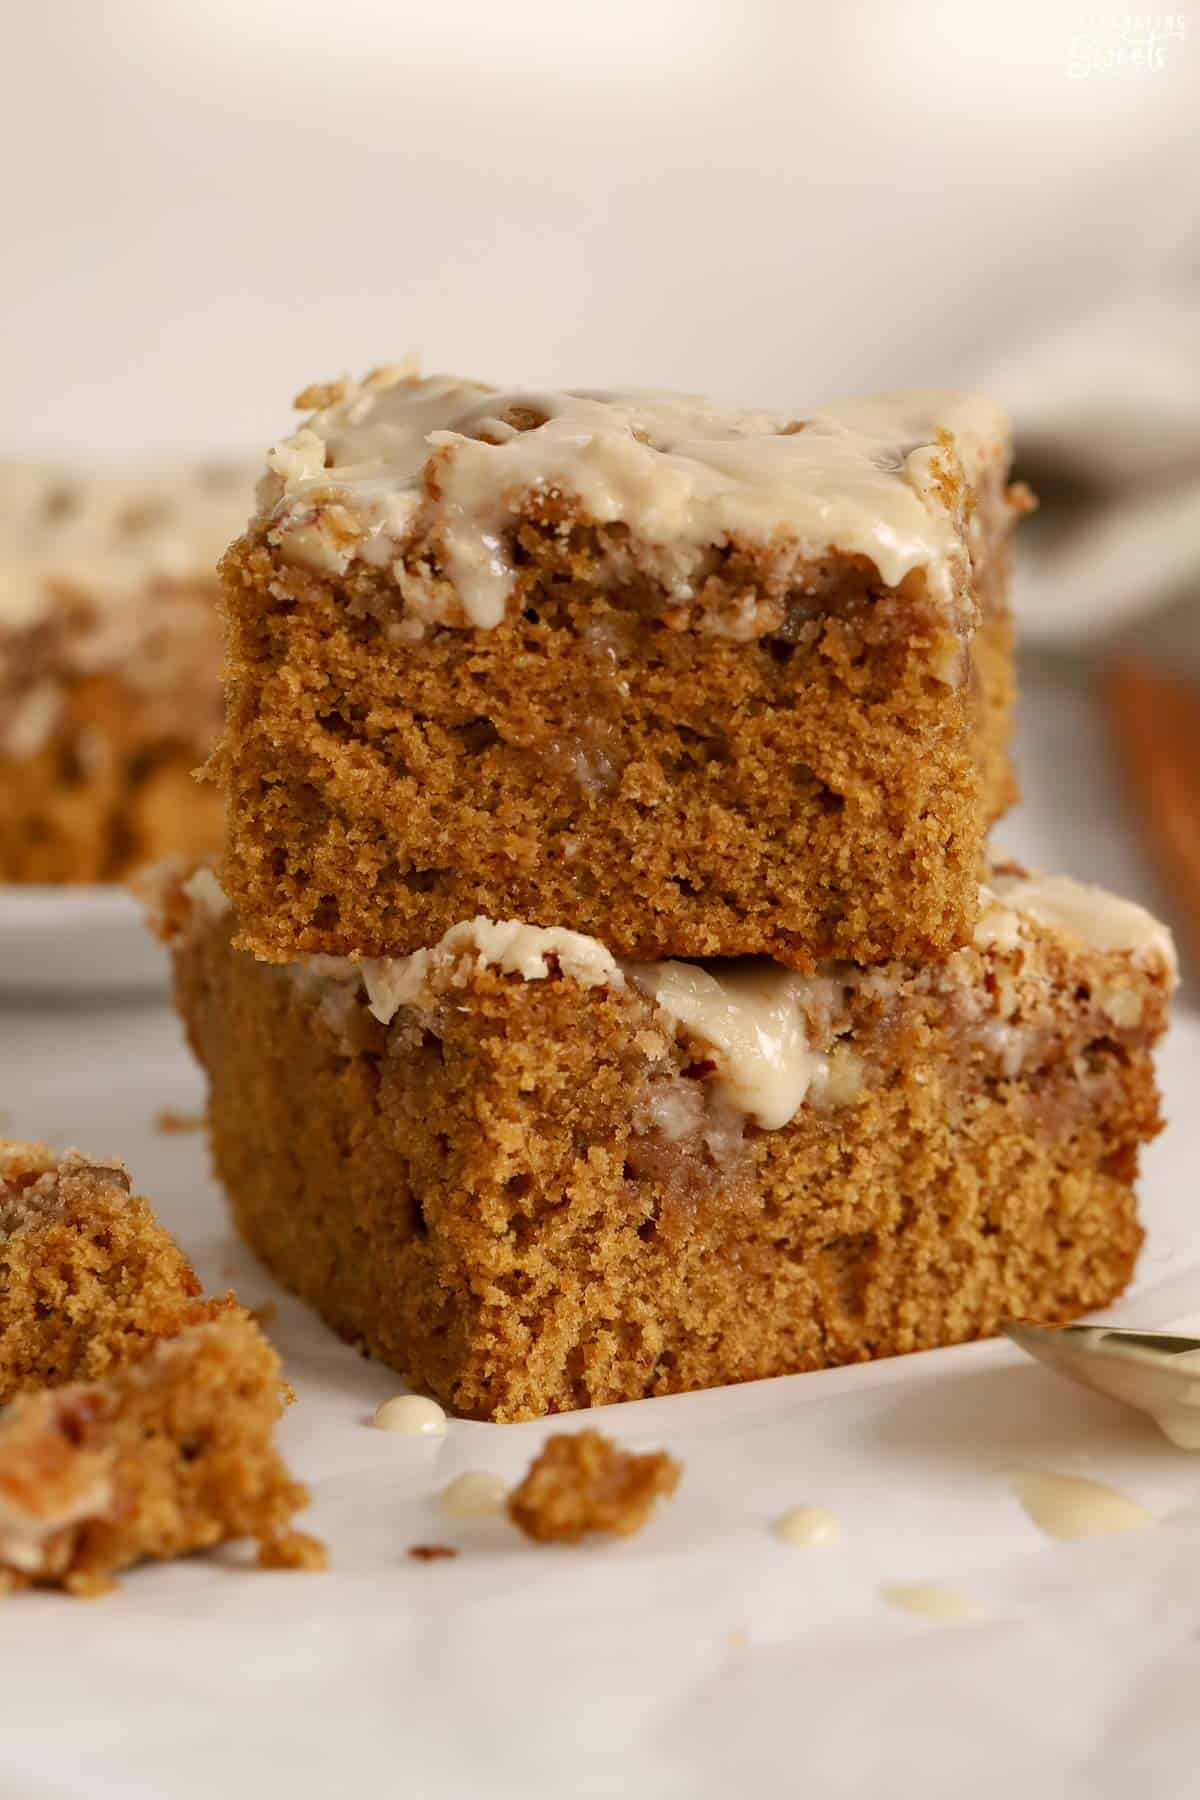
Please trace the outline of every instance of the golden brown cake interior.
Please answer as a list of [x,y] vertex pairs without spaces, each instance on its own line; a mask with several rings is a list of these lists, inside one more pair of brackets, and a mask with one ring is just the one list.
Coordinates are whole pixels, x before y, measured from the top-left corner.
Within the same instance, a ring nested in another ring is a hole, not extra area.
[[425,987],[384,1026],[371,1014],[353,965],[270,967],[232,949],[230,915],[175,908],[176,992],[192,1043],[209,1074],[214,1157],[242,1233],[275,1274],[339,1330],[463,1415],[503,1420],[894,1354],[981,1337],[1011,1316],[1063,1321],[1112,1299],[1128,1281],[1141,1239],[1133,1192],[1139,1146],[1160,1128],[1150,1051],[1163,1026],[1171,971],[1161,954],[1092,949],[1062,930],[1001,910],[1002,934],[937,965],[854,972],[842,965],[812,981],[812,1049],[824,1058],[824,1081],[785,1126],[768,1130],[728,1105],[710,1050],[628,983],[583,986],[549,962],[544,980],[510,976],[463,951],[432,957]]
[[381,635],[379,581],[320,582],[246,543],[225,562],[234,647],[227,731],[217,768],[232,807],[222,875],[239,909],[246,946],[275,961],[302,952],[406,954],[476,913],[572,926],[633,957],[761,952],[802,967],[829,955],[863,961],[942,954],[969,935],[985,829],[1010,798],[1005,740],[1010,669],[1000,620],[992,622],[974,681],[953,691],[931,677],[929,665],[946,655],[944,622],[917,597],[879,595],[862,568],[814,569],[811,582],[839,595],[832,612],[802,611],[783,635],[743,644],[670,627],[637,594],[597,591],[587,548],[569,553],[554,533],[529,534],[529,567],[546,569],[524,612],[469,640],[453,629],[390,652]]
[[[1006,431],[994,407],[966,396],[891,396],[868,438],[855,434],[867,403],[850,403],[846,421],[764,419],[677,396],[542,396],[496,395],[436,378],[425,385],[383,374],[307,396],[330,407],[274,451],[257,520],[223,562],[230,636],[227,724],[213,767],[230,805],[222,878],[239,912],[243,945],[269,961],[300,953],[405,955],[476,913],[583,930],[629,958],[762,953],[804,969],[831,955],[864,962],[938,956],[969,939],[986,828],[1013,795],[1006,748],[1012,674],[1006,598],[1007,538],[1020,507],[1006,488]],[[782,508],[760,535],[727,524],[707,538],[709,483],[695,485],[693,513],[664,499],[694,481],[706,455],[746,471],[720,491],[752,514]],[[928,552],[885,577],[888,516],[895,507]],[[422,416],[412,446],[420,476],[370,435],[374,408],[404,437],[406,412]],[[595,494],[594,470],[609,460],[639,477]],[[458,421],[431,454],[425,434],[443,400]],[[360,427],[374,475],[359,492],[352,450]],[[620,516],[648,491],[665,501],[649,522]],[[776,484],[790,468],[802,524],[782,505]],[[389,545],[388,495],[413,523]],[[520,478],[500,497],[494,471],[512,456]],[[672,453],[679,420],[710,437]],[[564,455],[582,493],[548,473]],[[455,555],[456,531],[488,555]],[[962,441],[937,424],[942,412],[964,424]],[[556,430],[584,406],[577,437]],[[814,492],[827,496],[821,520],[810,519]]]
[[56,1153],[44,1145],[0,1142],[0,1406],[23,1390],[102,1376],[115,1365],[137,1359],[160,1338],[176,1332],[193,1307],[201,1286],[182,1251],[156,1220],[146,1200],[130,1192],[129,1176],[119,1164],[92,1162],[77,1152]]

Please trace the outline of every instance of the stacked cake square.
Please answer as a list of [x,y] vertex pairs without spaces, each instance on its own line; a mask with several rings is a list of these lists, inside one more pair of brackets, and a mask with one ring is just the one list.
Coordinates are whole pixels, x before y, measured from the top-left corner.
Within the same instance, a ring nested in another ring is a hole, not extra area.
[[165,882],[159,912],[191,1041],[210,1078],[213,1150],[240,1229],[275,1274],[345,1335],[465,1416],[501,1420],[837,1364],[979,1337],[1012,1315],[1059,1322],[1110,1300],[1129,1279],[1140,1241],[1133,1191],[1139,1147],[1159,1126],[1152,1061],[1175,971],[1169,935],[1138,907],[1070,881],[988,864],[987,830],[1014,797],[1006,746],[1013,680],[1007,585],[1008,536],[1030,497],[1010,484],[1007,421],[978,395],[909,392],[793,414],[744,411],[659,391],[508,392],[395,367],[304,392],[307,423],[272,450],[254,521],[226,555],[227,723],[213,766],[227,805],[223,862]]

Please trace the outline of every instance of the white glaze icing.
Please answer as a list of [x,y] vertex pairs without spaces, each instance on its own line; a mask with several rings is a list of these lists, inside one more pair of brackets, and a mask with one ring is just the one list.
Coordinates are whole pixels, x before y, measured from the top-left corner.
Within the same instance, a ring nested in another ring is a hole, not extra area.
[[447,1414],[438,1403],[427,1396],[408,1394],[393,1397],[380,1404],[375,1413],[373,1423],[378,1429],[403,1435],[418,1436],[444,1436],[447,1428]]
[[981,890],[982,913],[974,937],[979,948],[1013,949],[1019,944],[1022,921],[1027,919],[1099,952],[1126,952],[1139,961],[1157,960],[1164,964],[1172,980],[1177,972],[1177,956],[1170,931],[1141,906],[1097,887],[1060,876],[995,874]]
[[230,910],[231,904],[220,885],[214,872],[209,866],[199,866],[190,873],[181,884],[183,893],[202,916],[215,919],[223,916]]
[[772,1530],[775,1536],[791,1547],[804,1548],[833,1546],[841,1540],[841,1524],[836,1514],[826,1508],[812,1505],[799,1505],[788,1509],[773,1522]]
[[[31,1220],[45,1216],[45,1209],[58,1201],[64,1179],[83,1172],[103,1185],[128,1193],[130,1184],[124,1165],[118,1162],[100,1162],[72,1149],[52,1157],[50,1163],[30,1178],[28,1164],[15,1181],[5,1173],[4,1146],[0,1145],[0,1241],[19,1230]],[[11,1148],[17,1152],[17,1161],[26,1161],[21,1152],[36,1152],[39,1147],[13,1144]]]
[[0,734],[0,745],[7,756],[20,759],[33,757],[49,739],[63,706],[63,694],[59,685],[50,679],[36,683],[16,700]]
[[[954,459],[972,483],[987,460],[1007,456],[1008,420],[984,397],[950,391],[904,392],[825,405],[803,417],[721,406],[700,396],[647,389],[499,391],[443,374],[420,381],[399,367],[300,396],[320,406],[297,433],[274,446],[259,506],[284,557],[336,574],[356,560],[388,566],[418,616],[445,615],[421,575],[398,559],[417,539],[433,541],[470,625],[487,630],[501,621],[515,582],[509,540],[523,495],[556,492],[572,499],[598,524],[624,523],[644,545],[684,550],[719,546],[735,538],[816,557],[832,549],[871,560],[889,587],[922,568],[932,595],[948,606],[967,579],[967,529],[948,500],[944,477]],[[675,554],[663,565],[680,600],[690,598],[687,557]],[[505,416],[512,414],[533,427],[521,430]]]
[[827,1060],[809,1049],[807,1011],[816,996],[832,985],[826,978],[801,975],[764,959],[746,959],[724,969],[718,978],[708,967],[676,961],[625,966],[631,981],[674,1019],[714,1049],[719,1080],[730,1102],[769,1130],[790,1122],[804,1102],[814,1081],[827,1071]]
[[887,1584],[879,1590],[885,1602],[893,1608],[943,1624],[953,1625],[974,1622],[984,1616],[984,1610],[975,1600],[960,1590],[932,1582]]
[[[0,1469],[0,1563],[33,1577],[46,1572],[48,1542],[69,1527],[90,1518],[103,1516],[112,1507],[114,1492],[111,1451],[65,1448],[58,1466],[45,1471],[36,1486],[29,1486]],[[18,1443],[27,1440],[34,1448],[39,1431],[54,1432],[58,1401],[55,1393],[44,1391],[26,1397],[6,1415],[5,1422]]]
[[490,1471],[474,1470],[462,1473],[449,1483],[439,1497],[439,1509],[448,1516],[463,1519],[500,1516],[504,1511],[508,1487],[502,1476]]
[[684,1080],[674,1080],[654,1089],[649,1098],[649,1111],[655,1127],[668,1142],[679,1142],[704,1128],[707,1111],[705,1095],[697,1083]]
[[[350,992],[361,979],[372,1015],[386,1026],[401,1008],[428,1005],[432,974],[464,956],[525,980],[545,980],[554,970],[585,987],[635,985],[673,1025],[681,1025],[710,1050],[718,1086],[727,1104],[770,1130],[788,1124],[805,1102],[834,1106],[853,1103],[862,1088],[863,1065],[851,1041],[841,1041],[849,993],[856,990],[888,1003],[911,973],[902,965],[860,970],[841,965],[827,973],[803,975],[762,958],[732,959],[723,964],[682,962],[620,964],[598,939],[559,927],[538,927],[518,920],[494,921],[481,916],[452,926],[435,945],[403,957],[355,961],[348,958],[306,957],[286,966],[289,977],[303,985],[328,982]],[[1143,962],[1161,960],[1174,978],[1174,952],[1169,933],[1142,908],[1065,878],[996,876],[980,895],[984,911],[976,933],[977,948],[1007,950],[1018,946],[1027,921]],[[1033,1039],[1008,1018],[1017,997],[1011,981],[997,980],[995,993],[979,994],[973,1037],[1011,1079],[1020,1072]],[[1136,990],[1102,989],[1098,1002],[1119,1027],[1136,1024],[1143,1002]],[[668,1137],[686,1136],[696,1122],[686,1100],[672,1094],[663,1097],[661,1127]],[[186,888],[198,905],[215,910],[229,905],[210,872],[201,870]],[[931,979],[978,985],[967,961],[953,956]]]
[[526,980],[546,979],[554,961],[563,975],[584,986],[623,985],[625,980],[614,957],[596,938],[558,927],[540,928],[517,920],[494,921],[482,916],[452,926],[432,949],[416,951],[406,958],[366,960],[360,965],[372,1015],[387,1025],[400,1007],[415,1004],[426,989],[431,968],[465,950],[474,951],[477,961]]
[[[741,959],[717,976],[701,965],[681,962],[620,965],[597,939],[559,928],[538,928],[519,921],[494,922],[481,917],[452,927],[434,947],[403,958],[366,961],[361,966],[371,1012],[386,1025],[401,1007],[423,1003],[432,970],[466,950],[479,962],[528,980],[546,979],[554,962],[564,976],[585,986],[623,987],[628,979],[670,1017],[712,1048],[718,1081],[729,1102],[770,1130],[789,1122],[814,1086],[836,1088],[831,1098],[853,1098],[855,1070],[839,1063],[837,1084],[830,1082],[830,1059],[808,1049],[808,1016],[819,1009],[832,1010],[840,988],[829,977],[800,975],[764,959]],[[669,1133],[681,1124],[675,1119],[665,1121]],[[337,961],[338,977],[350,965]]]
[[56,1508],[39,1513],[23,1510],[0,1494],[0,1565],[7,1565],[23,1574],[36,1575],[44,1571],[46,1543],[58,1533],[87,1519],[102,1517],[112,1506],[113,1488],[111,1476],[106,1474],[87,1485]]
[[1057,1539],[1070,1540],[1110,1535],[1150,1528],[1155,1522],[1145,1508],[1107,1485],[1090,1479],[1049,1472],[1028,1472],[1017,1476],[1015,1485],[1022,1507],[1035,1525],[1046,1534]]
[[[711,1050],[717,1084],[728,1104],[772,1130],[787,1124],[806,1101],[828,1105],[852,1104],[862,1087],[862,1064],[851,1044],[837,1041],[838,1020],[851,989],[874,992],[886,1003],[905,976],[895,968],[803,975],[761,958],[736,959],[720,965],[676,961],[619,964],[598,940],[575,932],[479,918],[451,928],[435,946],[405,958],[371,961],[360,965],[373,1015],[386,1025],[401,1007],[423,1004],[433,968],[469,950],[482,962],[529,980],[544,980],[556,963],[562,974],[587,986],[632,984]],[[1175,964],[1170,934],[1138,906],[1064,879],[998,877],[982,897],[985,909],[975,939],[980,948],[1012,949],[1019,943],[1023,920],[1078,937],[1087,929],[1093,946],[1128,953],[1137,961],[1161,959],[1173,975]],[[1008,1021],[1005,1011],[1016,997],[1000,982],[992,999],[997,1013],[978,1018],[974,1037],[1010,1078],[1018,1074],[1030,1049],[1030,1035]],[[1143,1002],[1136,992],[1118,989],[1100,994],[1100,1003],[1118,1025],[1135,1023]],[[662,1123],[667,1135],[686,1133],[691,1123],[672,1100]],[[343,980],[354,973],[353,962],[320,958],[324,972]],[[944,978],[952,981],[958,962],[951,958]]]

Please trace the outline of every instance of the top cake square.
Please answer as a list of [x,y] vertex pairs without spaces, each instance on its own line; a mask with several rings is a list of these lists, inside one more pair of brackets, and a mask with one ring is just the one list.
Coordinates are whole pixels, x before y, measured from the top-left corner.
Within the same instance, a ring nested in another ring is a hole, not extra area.
[[223,882],[241,918],[241,944],[268,961],[305,953],[405,955],[477,913],[572,927],[636,959],[764,954],[803,970],[828,957],[860,962],[943,956],[971,936],[986,827],[1012,797],[1005,745],[1011,678],[1006,590],[1006,539],[1026,497],[1008,486],[1008,422],[986,398],[953,392],[913,392],[830,404],[801,416],[725,408],[698,397],[649,390],[509,391],[396,367],[304,391],[296,404],[316,411],[271,452],[255,518],[223,562],[230,635],[226,733],[214,763],[228,806]]

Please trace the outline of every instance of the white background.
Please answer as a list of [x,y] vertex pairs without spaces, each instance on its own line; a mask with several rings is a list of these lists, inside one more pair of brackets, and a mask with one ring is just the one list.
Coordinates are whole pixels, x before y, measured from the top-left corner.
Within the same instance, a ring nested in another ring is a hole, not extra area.
[[1033,330],[1102,300],[1149,291],[1198,257],[1200,17],[1185,21],[1193,36],[1161,40],[1166,65],[1151,73],[1067,72],[1100,43],[1083,8],[1018,0],[828,0],[422,0],[10,0],[3,8],[0,151],[6,186],[0,289],[4,321],[4,426],[9,447],[261,446],[281,433],[292,395],[307,382],[418,350],[427,363],[508,384],[634,382],[696,387],[729,399],[787,406],[884,385],[957,379]]

